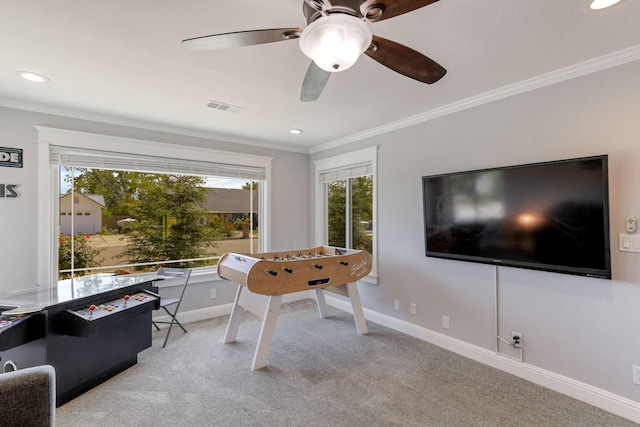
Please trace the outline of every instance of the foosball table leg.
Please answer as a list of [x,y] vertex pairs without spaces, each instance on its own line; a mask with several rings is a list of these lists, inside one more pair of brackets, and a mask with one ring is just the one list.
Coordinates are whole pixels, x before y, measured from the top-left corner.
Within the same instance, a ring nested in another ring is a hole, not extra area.
[[363,335],[368,333],[368,331],[356,282],[351,282],[344,285],[331,287],[323,289],[315,289],[315,296],[321,318],[327,318],[328,316],[327,306],[325,296],[325,292],[328,291],[339,295],[348,297],[350,301],[358,334]]
[[327,318],[328,316],[326,301],[324,293],[325,292],[321,289],[315,289],[314,291],[316,299],[316,301],[320,316],[323,319]]
[[351,282],[346,284],[347,289],[349,298],[351,302],[354,317],[358,334],[363,335],[368,333],[368,332],[360,298],[359,295],[356,282]]
[[273,337],[276,323],[282,299],[282,295],[278,295],[276,296],[269,296],[267,305],[264,314],[260,333],[252,365],[251,370],[256,370],[265,367]]
[[239,284],[224,339],[224,344],[235,342],[245,308],[262,320],[262,324],[252,365],[250,370],[256,370],[265,367],[269,352],[282,299],[282,295],[268,296],[253,293],[243,286]]
[[234,301],[230,317],[225,334],[223,341],[225,344],[235,342],[239,328],[241,322],[244,309],[239,303],[240,297],[242,290],[243,286],[238,285],[236,296]]

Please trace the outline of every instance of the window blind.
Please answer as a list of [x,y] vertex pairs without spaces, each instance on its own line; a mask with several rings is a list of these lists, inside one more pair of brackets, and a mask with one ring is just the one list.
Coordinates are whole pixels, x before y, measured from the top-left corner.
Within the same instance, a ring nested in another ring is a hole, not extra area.
[[320,181],[323,184],[338,180],[342,180],[371,175],[373,174],[373,166],[372,162],[367,162],[323,171],[319,173]]
[[219,163],[141,155],[55,146],[50,145],[50,165],[61,166],[115,170],[121,170],[154,173],[161,173],[190,175],[213,176],[229,178],[238,178],[250,180],[266,180],[266,169],[259,167]]

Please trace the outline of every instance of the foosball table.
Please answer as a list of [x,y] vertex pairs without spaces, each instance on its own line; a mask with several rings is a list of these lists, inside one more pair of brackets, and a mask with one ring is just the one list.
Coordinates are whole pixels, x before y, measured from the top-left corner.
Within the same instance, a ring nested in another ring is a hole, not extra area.
[[265,367],[274,332],[282,296],[290,293],[314,290],[320,315],[323,319],[327,317],[327,309],[324,291],[340,294],[350,299],[357,331],[360,335],[368,333],[360,299],[358,293],[356,282],[369,274],[372,268],[371,255],[365,251],[339,248],[330,246],[320,246],[310,249],[250,254],[225,253],[221,258],[218,265],[218,273],[220,277],[238,284],[238,288],[223,343],[235,342],[244,310],[247,310],[262,319],[262,325],[251,369],[255,370]]

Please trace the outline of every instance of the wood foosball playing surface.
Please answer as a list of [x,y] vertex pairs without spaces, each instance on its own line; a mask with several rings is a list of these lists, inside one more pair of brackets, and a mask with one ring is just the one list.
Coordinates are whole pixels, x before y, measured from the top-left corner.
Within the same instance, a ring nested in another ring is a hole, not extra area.
[[321,318],[327,318],[327,311],[324,290],[347,296],[351,301],[357,332],[362,335],[368,333],[360,299],[358,293],[356,281],[365,277],[370,273],[372,266],[370,254],[365,251],[346,249],[327,246],[319,246],[311,249],[251,254],[225,253],[218,263],[218,273],[220,277],[238,284],[238,288],[224,340],[225,343],[235,342],[244,309],[263,319],[259,338],[251,369],[255,370],[265,367],[274,332],[280,305],[284,294],[314,290]]

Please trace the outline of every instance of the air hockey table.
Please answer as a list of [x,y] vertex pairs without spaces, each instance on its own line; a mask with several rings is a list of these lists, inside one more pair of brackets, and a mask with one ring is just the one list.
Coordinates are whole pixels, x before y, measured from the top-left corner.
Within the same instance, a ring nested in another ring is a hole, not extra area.
[[151,346],[152,336],[151,312],[159,307],[160,298],[154,283],[164,277],[155,275],[93,275],[60,281],[56,286],[35,288],[0,294],[0,362],[3,372],[45,364],[52,365],[56,371],[56,405],[60,406],[137,363],[138,353]]

